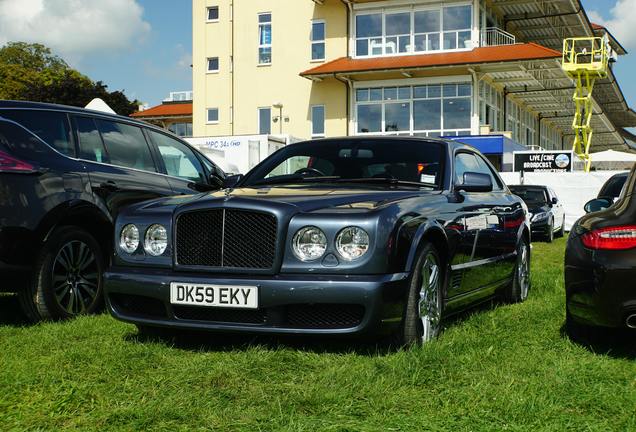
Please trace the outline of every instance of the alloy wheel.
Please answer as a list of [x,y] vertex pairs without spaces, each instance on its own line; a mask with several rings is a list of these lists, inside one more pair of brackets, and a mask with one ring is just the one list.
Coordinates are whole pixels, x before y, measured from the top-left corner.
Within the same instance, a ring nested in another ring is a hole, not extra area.
[[421,338],[424,343],[432,339],[438,334],[441,318],[441,309],[440,286],[441,282],[439,262],[433,253],[428,253],[421,268],[421,283],[419,300],[418,305],[418,313],[422,326],[422,331]]
[[70,314],[80,314],[85,312],[90,305],[94,302],[97,295],[99,283],[99,271],[96,258],[93,252],[87,244],[78,240],[73,240],[63,245],[56,256],[52,269],[52,284],[55,297],[60,307]]

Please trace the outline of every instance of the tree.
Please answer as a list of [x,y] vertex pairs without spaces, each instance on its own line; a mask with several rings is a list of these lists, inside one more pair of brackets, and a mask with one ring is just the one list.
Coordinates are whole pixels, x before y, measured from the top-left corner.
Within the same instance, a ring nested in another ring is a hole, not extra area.
[[93,98],[101,98],[116,112],[121,115],[128,115],[138,110],[139,101],[129,101],[122,91],[109,92],[107,85],[100,81],[94,82],[76,70],[69,67],[65,61],[52,53],[50,49],[40,44],[29,44],[22,42],[11,42],[0,49],[0,99],[25,100],[54,103],[83,107],[87,105]]

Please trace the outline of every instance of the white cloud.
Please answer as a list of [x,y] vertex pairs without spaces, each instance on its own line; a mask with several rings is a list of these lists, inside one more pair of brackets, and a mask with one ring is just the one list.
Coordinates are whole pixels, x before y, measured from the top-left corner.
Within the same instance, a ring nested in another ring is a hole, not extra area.
[[108,0],[104,1],[86,0],[0,0],[0,46],[10,41],[21,41],[44,44],[72,63],[79,60],[84,55],[99,52],[114,52],[130,48],[143,40],[152,28],[143,18],[143,8],[134,0]]
[[610,18],[604,18],[600,13],[595,10],[590,11],[588,15],[593,22],[603,25],[617,38],[620,43],[628,49],[636,47],[636,0],[617,0],[615,5],[610,10]]

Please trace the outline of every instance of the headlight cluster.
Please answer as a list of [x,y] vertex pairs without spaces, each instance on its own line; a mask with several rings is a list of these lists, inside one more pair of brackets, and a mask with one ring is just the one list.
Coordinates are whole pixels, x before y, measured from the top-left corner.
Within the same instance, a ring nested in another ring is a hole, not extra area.
[[[321,258],[325,253],[327,249],[327,238],[324,232],[320,228],[313,226],[306,226],[297,231],[292,240],[292,248],[296,257],[302,261],[312,261]],[[363,256],[369,250],[369,236],[366,231],[358,227],[353,226],[342,229],[337,235],[335,241],[335,248],[339,255],[346,261],[353,261]]]
[[[159,256],[163,254],[167,248],[168,242],[167,230],[164,226],[157,224],[153,224],[145,231],[143,247],[147,254],[154,256]],[[133,254],[139,248],[140,240],[140,236],[139,229],[133,224],[127,224],[122,228],[120,236],[120,248],[128,254]]]
[[549,213],[545,212],[540,212],[542,213],[537,213],[532,216],[531,221],[534,222],[546,219],[549,217]]

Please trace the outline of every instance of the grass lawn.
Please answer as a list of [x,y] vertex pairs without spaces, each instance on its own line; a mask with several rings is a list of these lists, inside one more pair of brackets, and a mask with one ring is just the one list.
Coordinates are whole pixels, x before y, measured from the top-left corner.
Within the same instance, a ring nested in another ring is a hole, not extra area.
[[485,307],[450,322],[438,340],[424,347],[398,352],[376,352],[373,347],[338,343],[301,344],[291,341],[235,341],[228,343],[191,338],[172,342],[139,340],[135,327],[118,322],[106,315],[87,317],[70,322],[24,326],[20,321],[14,296],[0,297],[0,430],[224,430],[288,430],[297,431],[338,430],[559,430],[636,430],[636,338],[626,338],[601,347],[583,347],[563,336],[564,308],[562,265],[565,241],[561,239],[552,244],[535,243],[532,267],[532,290],[528,301],[522,305]]

